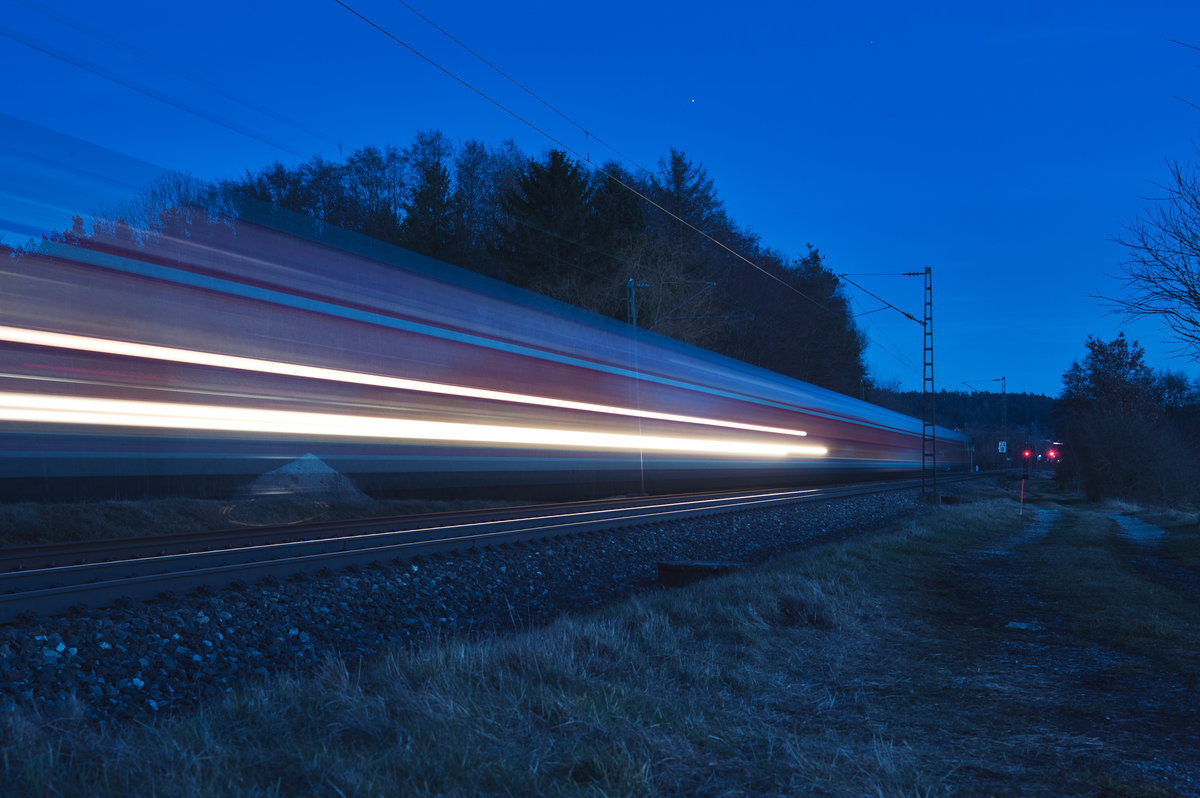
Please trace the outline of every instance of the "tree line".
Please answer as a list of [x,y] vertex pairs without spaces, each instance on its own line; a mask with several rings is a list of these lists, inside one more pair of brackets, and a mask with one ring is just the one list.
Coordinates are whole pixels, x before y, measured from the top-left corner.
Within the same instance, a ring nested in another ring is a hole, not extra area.
[[[1026,392],[950,391],[944,389],[937,392],[934,398],[937,425],[967,433],[974,450],[974,463],[987,470],[1010,468],[1020,459],[1020,449],[1028,445],[1038,448],[1039,444],[1055,435],[1054,398],[1045,395]],[[902,391],[868,387],[863,394],[867,401],[918,418],[922,416],[923,394],[919,391]],[[1001,452],[998,444],[1005,441],[1007,451]]]
[[[473,139],[457,146],[440,132],[420,131],[406,147],[366,146],[335,162],[318,156],[296,165],[273,164],[238,176],[203,184],[177,176],[152,187],[138,201],[106,213],[107,234],[118,234],[123,225],[152,230],[163,224],[164,210],[192,204],[226,216],[247,200],[301,216],[318,230],[330,226],[365,235],[650,330],[835,391],[858,396],[867,377],[862,357],[865,339],[853,321],[843,287],[815,246],[792,259],[764,245],[756,234],[733,220],[706,169],[675,148],[658,161],[656,171],[629,171],[615,161],[592,167],[557,149],[530,157],[510,141],[494,147]],[[78,239],[93,234],[78,225],[58,237]]]

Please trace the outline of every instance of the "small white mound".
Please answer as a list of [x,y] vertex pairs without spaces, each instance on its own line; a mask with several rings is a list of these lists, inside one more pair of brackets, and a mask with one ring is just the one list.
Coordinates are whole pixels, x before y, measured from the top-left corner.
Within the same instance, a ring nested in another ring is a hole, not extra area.
[[370,501],[369,497],[357,489],[352,481],[329,466],[313,454],[307,454],[302,457],[259,477],[250,485],[248,492],[257,497],[287,498],[291,497],[315,499],[362,502]]

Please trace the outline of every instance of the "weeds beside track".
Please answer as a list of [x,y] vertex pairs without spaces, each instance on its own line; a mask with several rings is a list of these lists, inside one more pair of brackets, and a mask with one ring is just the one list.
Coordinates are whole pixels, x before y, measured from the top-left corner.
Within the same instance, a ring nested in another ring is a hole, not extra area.
[[926,513],[906,523],[690,587],[648,595],[592,615],[568,618],[520,634],[448,641],[358,664],[331,658],[313,678],[281,677],[247,689],[197,713],[133,727],[90,723],[68,712],[60,718],[13,712],[4,722],[4,787],[23,794],[258,795],[536,794],[551,795],[767,794],[898,795],[1200,795],[1200,730],[1196,719],[1200,604],[1189,588],[1200,547],[1194,519],[1160,518],[1168,534],[1157,549],[1132,545],[1105,512],[1042,494],[1035,514],[995,489]]

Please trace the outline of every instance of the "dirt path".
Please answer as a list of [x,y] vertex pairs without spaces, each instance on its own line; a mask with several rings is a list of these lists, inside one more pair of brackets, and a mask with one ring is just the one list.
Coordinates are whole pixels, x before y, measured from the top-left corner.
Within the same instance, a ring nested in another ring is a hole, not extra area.
[[[1169,559],[1151,544],[1122,536],[1114,521],[1096,513],[1051,508],[1039,511],[1020,536],[955,556],[943,578],[948,597],[944,620],[960,644],[951,648],[977,671],[967,678],[1011,721],[991,728],[1025,740],[1024,754],[1036,756],[1038,741],[1045,741],[1044,756],[1058,758],[1066,776],[1074,768],[1086,782],[1108,784],[1112,795],[1200,795],[1200,727],[1195,652],[1173,647],[1169,630],[1140,639],[1125,628],[1125,621],[1155,625],[1157,617],[1123,619],[1121,624],[1105,624],[1103,600],[1089,602],[1085,583],[1092,575],[1057,560],[1057,538],[1085,526],[1110,539],[1102,543],[1116,567],[1123,568],[1139,592],[1169,599],[1177,610],[1200,618],[1196,574]],[[1131,599],[1127,612],[1153,616],[1156,611]]]

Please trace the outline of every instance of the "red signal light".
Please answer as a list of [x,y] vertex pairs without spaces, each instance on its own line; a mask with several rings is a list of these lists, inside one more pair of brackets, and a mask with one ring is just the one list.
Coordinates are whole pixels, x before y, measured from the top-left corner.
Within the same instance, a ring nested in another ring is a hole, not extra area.
[[1047,453],[1047,458],[1050,460],[1055,460],[1058,456],[1057,450],[1051,449]]
[[1027,449],[1026,448],[1023,452],[1023,456],[1026,458],[1031,458],[1032,454],[1031,450]]

